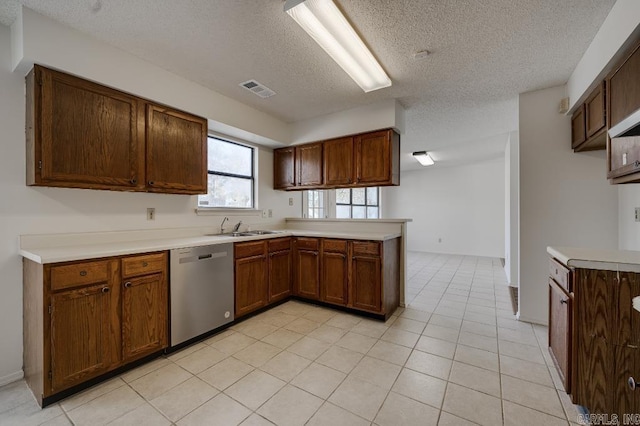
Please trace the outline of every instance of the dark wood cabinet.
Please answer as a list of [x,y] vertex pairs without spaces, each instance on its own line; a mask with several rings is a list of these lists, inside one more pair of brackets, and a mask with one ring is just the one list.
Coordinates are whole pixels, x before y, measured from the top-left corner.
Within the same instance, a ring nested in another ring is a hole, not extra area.
[[250,241],[252,242],[236,243],[234,247],[235,255],[235,317],[238,318],[263,307],[267,305],[269,301],[267,251],[267,241]]
[[325,185],[334,187],[353,184],[354,180],[355,169],[354,141],[353,137],[347,137],[330,140],[324,142],[324,181]]
[[356,183],[362,185],[380,185],[384,184],[389,185],[399,185],[399,135],[391,130],[384,130],[355,136],[356,156]]
[[26,78],[26,127],[27,185],[130,191],[141,191],[196,194],[207,192],[207,120],[161,106],[135,96],[73,76],[36,65]]
[[156,254],[129,257],[122,260],[123,287],[122,292],[122,345],[124,362],[132,361],[161,350],[168,346],[168,289],[166,264],[167,266],[167,256],[165,252]]
[[323,143],[314,143],[295,147],[296,169],[297,176],[296,185],[302,187],[315,187],[323,185],[323,170],[322,166],[323,160]]
[[291,147],[274,150],[274,189],[299,190],[313,188],[332,188],[400,185],[400,135],[391,129],[387,129]]
[[322,265],[321,288],[321,300],[329,303],[346,306],[348,302],[348,271],[349,267],[348,258],[348,242],[345,240],[323,239],[322,246],[322,257],[321,261]]
[[607,142],[606,123],[606,99],[605,82],[601,82],[592,92],[587,98],[585,102],[575,111],[572,117],[572,141],[571,145],[575,152],[579,152],[606,149]]
[[199,117],[165,107],[147,103],[146,162],[146,178],[147,189],[151,192],[163,192],[192,194],[207,193],[207,120]]
[[274,169],[274,189],[287,189],[295,187],[296,183],[295,178],[296,175],[295,170],[295,147],[288,147],[284,148],[276,149],[273,151]]
[[382,264],[379,249],[380,244],[372,242],[364,243],[358,242],[353,244],[353,255],[351,261],[352,275],[351,284],[352,304],[354,308],[370,311],[378,312],[382,310]]
[[295,273],[294,286],[294,293],[298,296],[314,300],[318,300],[320,296],[320,252],[319,250],[320,240],[316,238],[299,237],[294,240],[294,269]]
[[572,137],[571,144],[572,149],[576,149],[586,141],[586,127],[585,110],[584,105],[580,105],[580,106],[573,114],[571,120],[572,131],[571,136]]
[[[578,268],[565,268],[570,277],[572,293],[551,277],[549,299],[550,306],[549,341],[551,354],[567,392],[571,394],[572,401],[587,408],[591,414],[617,415],[621,422],[625,414],[638,413],[640,389],[635,390],[635,380],[640,377],[640,353],[638,347],[640,332],[640,312],[634,309],[632,299],[640,294],[640,273]],[[553,277],[555,269],[552,262],[551,276]]]
[[145,356],[160,352],[168,343],[168,313],[167,252],[42,265],[24,258],[24,364],[25,378],[40,406],[55,395]]
[[269,281],[268,302],[272,303],[290,296],[292,284],[292,267],[291,244],[291,238],[283,238],[279,239],[269,240],[268,245],[269,257],[268,261]]
[[572,309],[573,301],[571,296],[561,287],[553,279],[549,279],[549,334],[548,342],[550,354],[553,360],[567,393],[571,393],[571,357],[573,332],[572,327]]

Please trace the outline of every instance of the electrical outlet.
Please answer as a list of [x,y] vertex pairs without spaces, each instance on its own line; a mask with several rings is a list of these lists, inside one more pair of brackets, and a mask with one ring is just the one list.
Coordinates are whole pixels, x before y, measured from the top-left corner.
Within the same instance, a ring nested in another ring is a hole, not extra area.
[[636,222],[640,222],[640,207],[636,207],[635,210],[635,220]]
[[155,220],[155,208],[147,208],[147,220]]
[[262,218],[267,218],[268,216],[268,211],[265,209],[263,209],[262,212]]
[[271,218],[273,217],[273,214],[272,209],[268,209],[268,217]]
[[291,196],[288,200],[289,202],[289,206],[293,206],[293,199]]

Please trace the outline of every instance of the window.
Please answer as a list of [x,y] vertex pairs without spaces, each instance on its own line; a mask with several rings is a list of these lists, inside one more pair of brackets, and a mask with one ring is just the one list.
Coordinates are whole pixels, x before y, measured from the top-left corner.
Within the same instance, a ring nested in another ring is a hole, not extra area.
[[310,218],[326,218],[326,192],[322,190],[306,190],[303,195],[303,217]]
[[198,207],[239,208],[249,209],[254,208],[254,149],[246,146],[212,137],[208,137],[208,194],[198,196]]
[[364,219],[379,218],[379,187],[369,187],[366,188],[336,189],[336,218],[353,218]]

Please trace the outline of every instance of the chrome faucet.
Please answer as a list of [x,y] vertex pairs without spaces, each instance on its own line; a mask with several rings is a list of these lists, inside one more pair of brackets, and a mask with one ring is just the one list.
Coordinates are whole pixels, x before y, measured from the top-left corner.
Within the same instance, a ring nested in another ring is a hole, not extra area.
[[242,223],[242,221],[239,221],[234,227],[232,231],[233,232],[238,232],[239,229]]
[[220,226],[220,233],[223,234],[224,234],[224,226],[225,222],[227,222],[229,220],[228,217],[224,217],[224,218]]

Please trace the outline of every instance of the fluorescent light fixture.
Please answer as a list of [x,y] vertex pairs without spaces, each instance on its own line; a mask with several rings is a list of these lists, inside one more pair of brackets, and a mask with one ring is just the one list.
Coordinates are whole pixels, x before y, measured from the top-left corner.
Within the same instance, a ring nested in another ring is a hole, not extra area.
[[412,155],[421,165],[425,166],[429,166],[434,164],[434,161],[429,154],[425,151],[420,151],[416,152],[413,152]]
[[382,68],[332,0],[287,0],[284,6],[284,10],[323,48],[364,91],[368,92],[391,86],[391,81]]

